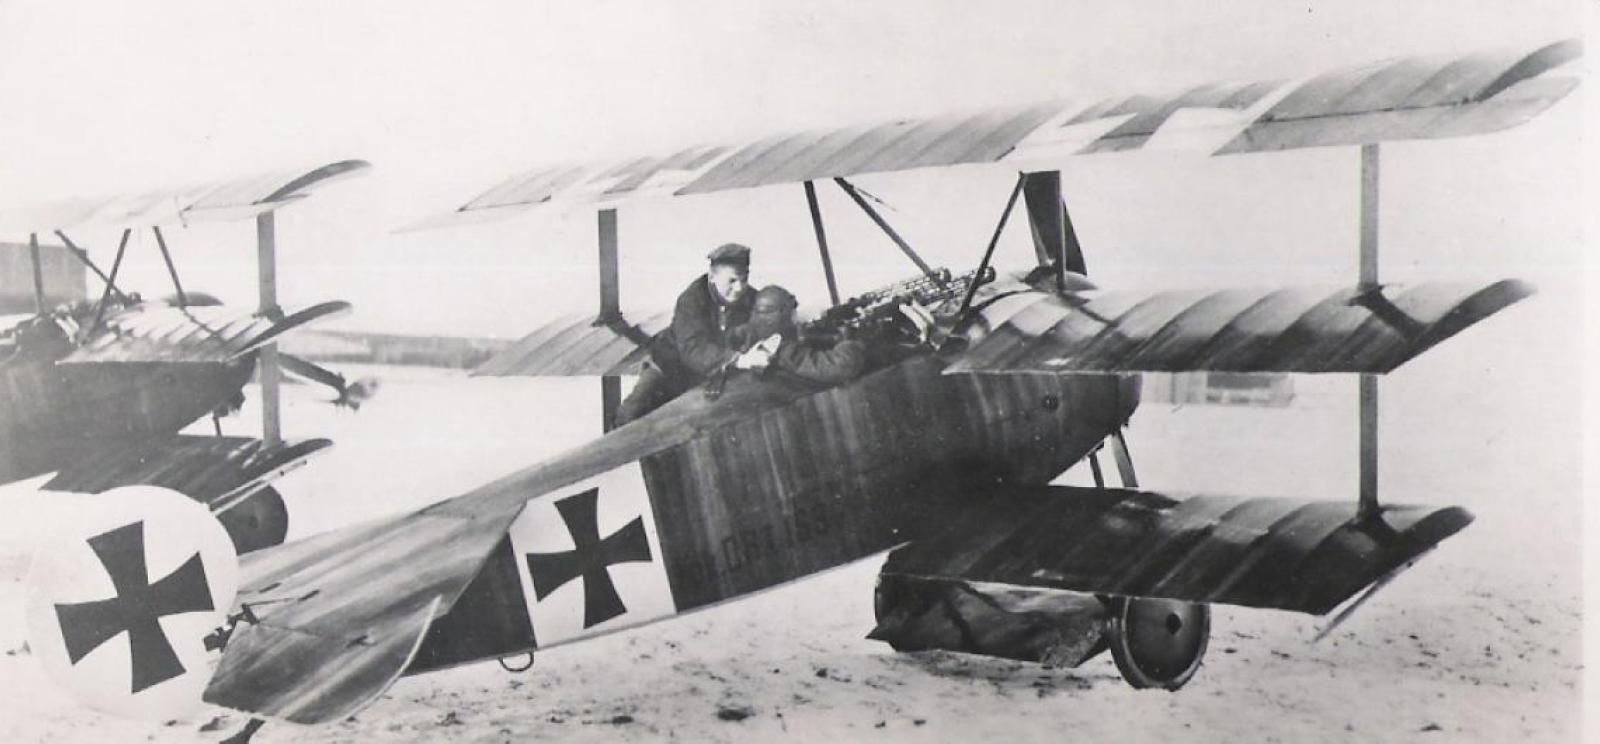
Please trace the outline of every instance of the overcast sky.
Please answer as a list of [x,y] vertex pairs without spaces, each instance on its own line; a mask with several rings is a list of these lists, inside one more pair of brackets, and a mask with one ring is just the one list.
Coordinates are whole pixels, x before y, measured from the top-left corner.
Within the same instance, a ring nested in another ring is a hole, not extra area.
[[[0,0],[0,206],[158,186],[347,158],[373,161],[370,176],[331,187],[280,217],[281,294],[287,304],[342,297],[358,304],[347,326],[390,331],[515,336],[550,315],[593,306],[593,210],[552,211],[490,226],[402,235],[393,228],[456,205],[513,172],[543,163],[658,153],[695,143],[737,141],[790,130],[1033,100],[1166,91],[1208,81],[1289,77],[1395,55],[1537,45],[1579,34],[1580,2],[1233,2],[1201,12],[1199,3],[741,2],[104,2]],[[1289,154],[1201,160],[1118,156],[1077,159],[1064,176],[1094,276],[1103,281],[1339,281],[1354,274],[1355,151],[1341,148]],[[1390,277],[1558,272],[1575,260],[1582,241],[1578,159],[1583,106],[1577,95],[1529,126],[1497,136],[1384,148],[1384,272]],[[710,245],[737,239],[757,247],[756,281],[783,281],[809,301],[823,292],[803,197],[791,186],[625,207],[621,213],[624,305],[662,306],[694,275]],[[939,264],[975,264],[1014,174],[996,171],[861,177],[860,183],[894,205],[889,218]],[[172,237],[187,284],[242,302],[253,301],[252,230],[244,223],[176,231]],[[847,293],[902,274],[910,265],[831,189],[823,195]],[[130,279],[151,294],[167,289],[151,244],[144,238]],[[1001,256],[1017,263],[1029,257],[1023,231],[1011,230]],[[107,261],[115,235],[74,235]]]

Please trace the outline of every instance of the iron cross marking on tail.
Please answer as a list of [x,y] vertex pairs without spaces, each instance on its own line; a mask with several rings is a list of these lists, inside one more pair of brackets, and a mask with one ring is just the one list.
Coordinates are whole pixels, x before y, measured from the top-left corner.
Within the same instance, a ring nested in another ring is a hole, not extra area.
[[642,518],[637,517],[616,532],[602,539],[599,534],[597,506],[598,492],[596,487],[555,503],[575,545],[574,550],[556,553],[528,553],[527,563],[537,599],[541,600],[575,578],[583,578],[585,598],[584,629],[589,628],[625,613],[626,608],[616,591],[609,573],[610,565],[629,562],[649,562],[653,559]]
[[133,694],[183,674],[185,670],[158,622],[163,616],[215,609],[200,553],[196,553],[168,575],[151,584],[145,558],[144,522],[138,521],[96,536],[87,540],[114,585],[115,597],[80,603],[54,605],[70,661],[75,664],[103,644],[125,631],[129,637]]

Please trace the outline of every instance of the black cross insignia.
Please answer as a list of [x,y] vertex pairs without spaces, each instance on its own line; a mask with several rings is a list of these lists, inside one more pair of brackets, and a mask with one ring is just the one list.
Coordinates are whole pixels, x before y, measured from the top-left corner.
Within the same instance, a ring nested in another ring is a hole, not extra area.
[[574,550],[557,553],[531,553],[525,556],[537,599],[541,600],[575,578],[582,577],[585,594],[584,629],[588,628],[625,613],[626,608],[616,591],[608,570],[610,565],[628,562],[648,562],[653,560],[642,519],[638,517],[602,541],[599,534],[597,511],[598,489],[591,489],[557,502],[556,506],[568,529],[575,546]]
[[162,579],[150,584],[146,564],[142,520],[107,532],[86,540],[113,582],[115,597],[74,604],[54,604],[70,663],[75,664],[104,643],[125,631],[129,636],[132,676],[132,694],[183,674],[185,669],[157,621],[163,616],[214,609],[202,560],[198,552]]

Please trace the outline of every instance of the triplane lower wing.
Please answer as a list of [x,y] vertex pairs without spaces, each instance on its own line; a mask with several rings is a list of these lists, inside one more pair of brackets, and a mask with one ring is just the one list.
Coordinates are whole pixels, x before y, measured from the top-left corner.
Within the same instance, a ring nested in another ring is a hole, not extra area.
[[[878,586],[875,636],[900,649],[945,649],[1072,666],[1109,647],[1123,676],[1136,687],[1182,687],[1201,666],[1213,602],[1345,616],[1389,579],[1472,519],[1460,507],[1379,504],[1376,486],[1376,378],[1533,292],[1519,280],[1385,286],[1376,277],[1377,142],[1481,133],[1511,126],[1549,107],[1576,83],[1556,72],[1582,52],[1575,41],[1533,50],[1387,62],[1298,81],[1202,87],[1172,96],[1135,96],[1076,106],[1058,104],[784,137],[737,147],[702,147],[616,164],[545,169],[513,178],[462,206],[445,221],[509,214],[556,201],[601,201],[599,316],[550,323],[483,368],[487,374],[619,374],[627,372],[665,316],[629,323],[619,311],[615,200],[649,194],[686,194],[803,181],[830,287],[835,286],[812,181],[833,177],[919,268],[915,279],[835,304],[806,334],[813,341],[850,332],[872,352],[863,375],[842,385],[804,385],[785,378],[730,373],[713,396],[689,393],[585,446],[417,511],[244,556],[241,588],[227,623],[210,637],[222,655],[203,695],[208,702],[299,723],[331,722],[362,708],[399,676],[547,648],[689,612],[891,549]],[[1359,143],[1363,166],[1361,271],[1353,287],[1132,292],[1094,287],[1054,171],[1023,171],[976,269],[960,275],[928,266],[844,177],[861,173],[969,163],[1031,164],[1203,139],[1216,154]],[[1143,371],[1361,374],[1361,493],[1350,503],[1165,492],[1139,483],[1122,429],[1138,406]],[[1014,275],[993,270],[993,250],[1018,199],[1024,201],[1038,265]],[[937,328],[909,339],[887,320],[910,304],[930,305]],[[1051,486],[1068,467],[1088,461],[1095,488]],[[1103,451],[1113,456],[1122,487],[1109,487],[1099,464]]]

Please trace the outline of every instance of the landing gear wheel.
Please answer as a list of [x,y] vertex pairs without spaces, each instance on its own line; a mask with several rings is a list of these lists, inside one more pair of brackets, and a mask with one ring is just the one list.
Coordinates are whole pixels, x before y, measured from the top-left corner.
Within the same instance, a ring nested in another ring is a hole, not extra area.
[[260,491],[241,503],[222,513],[218,518],[232,540],[239,555],[282,544],[287,534],[288,513],[282,496],[272,487],[263,487]]
[[1175,690],[1183,686],[1198,671],[1209,640],[1210,613],[1208,605],[1161,599],[1113,597],[1108,600],[1111,617],[1106,635],[1116,666],[1126,681],[1136,689],[1157,688]]

